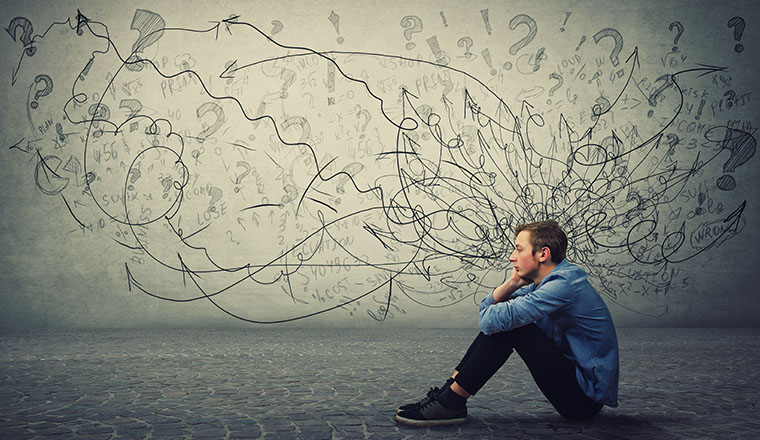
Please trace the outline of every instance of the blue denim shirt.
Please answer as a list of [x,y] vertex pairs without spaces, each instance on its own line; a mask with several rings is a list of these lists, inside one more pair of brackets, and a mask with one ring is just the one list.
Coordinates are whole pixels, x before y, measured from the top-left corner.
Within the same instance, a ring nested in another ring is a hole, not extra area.
[[612,407],[618,407],[619,358],[616,332],[608,309],[600,296],[587,280],[587,272],[563,259],[538,286],[534,284],[525,286],[513,293],[508,301],[495,303],[492,293],[480,303],[479,328],[486,335],[511,330],[534,322],[576,366],[576,376],[579,384],[589,398]]

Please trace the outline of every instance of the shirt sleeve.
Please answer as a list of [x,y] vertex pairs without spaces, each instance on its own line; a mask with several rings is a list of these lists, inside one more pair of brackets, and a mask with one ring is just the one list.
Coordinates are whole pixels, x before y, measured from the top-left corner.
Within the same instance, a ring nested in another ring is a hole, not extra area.
[[515,291],[510,297],[510,299],[512,299],[520,296],[524,296],[532,292],[535,287],[534,284],[529,284],[531,285],[525,286]]
[[496,302],[493,297],[493,293],[491,293],[485,298],[481,301],[479,311],[481,312],[486,308],[494,304],[496,304]]
[[481,302],[479,317],[479,329],[487,335],[514,329],[531,323],[570,304],[572,291],[569,282],[563,278],[554,278],[544,282],[536,289],[523,294],[518,290],[522,295],[512,295],[511,299],[505,302],[494,303],[492,294]]

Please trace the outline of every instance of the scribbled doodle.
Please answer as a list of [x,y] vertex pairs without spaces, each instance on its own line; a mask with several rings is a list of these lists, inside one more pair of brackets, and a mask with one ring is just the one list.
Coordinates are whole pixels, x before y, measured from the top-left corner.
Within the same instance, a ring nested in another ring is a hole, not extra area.
[[[727,25],[729,28],[733,28],[734,40],[738,41],[737,42],[741,41],[745,28],[745,23],[743,17],[733,17],[728,21]],[[744,46],[738,42],[734,48],[735,52],[740,53],[744,50]]]
[[[29,105],[32,109],[36,109],[38,106],[38,102],[41,98],[46,96],[53,92],[53,81],[48,75],[40,74],[35,77],[34,83],[31,89],[33,90],[33,97]],[[39,86],[44,83],[42,87]]]
[[[586,269],[607,300],[635,313],[655,317],[667,315],[669,292],[689,286],[681,264],[730,240],[745,230],[748,201],[732,199],[751,185],[744,174],[756,153],[755,124],[736,115],[753,101],[730,68],[689,54],[681,20],[660,25],[663,53],[643,53],[621,26],[595,23],[592,28],[578,29],[579,14],[567,10],[539,29],[538,14],[489,8],[470,11],[478,29],[457,27],[453,12],[399,13],[388,27],[396,53],[351,50],[352,36],[336,9],[318,15],[333,50],[277,40],[292,29],[286,18],[263,20],[264,28],[238,14],[200,27],[186,27],[157,12],[137,8],[120,41],[94,13],[56,22],[35,37],[29,20],[16,16],[5,30],[35,61],[52,55],[54,42],[83,49],[72,60],[72,74],[14,66],[11,84],[26,95],[24,133],[12,139],[14,154],[30,159],[29,178],[46,200],[64,205],[81,234],[102,233],[131,256],[121,263],[127,291],[174,303],[206,302],[231,317],[251,323],[281,323],[328,313],[380,321],[411,315],[418,307],[439,308],[476,303],[509,275],[514,227],[524,222],[554,217],[569,234],[568,258]],[[745,26],[743,17],[729,19],[739,54]],[[567,40],[566,48],[552,44],[551,38]]]
[[132,46],[132,52],[125,65],[128,70],[141,71],[144,65],[140,61],[140,54],[146,49],[157,42],[163,34],[165,26],[165,22],[161,16],[151,11],[140,9],[136,9],[130,28],[139,32],[139,36]]
[[409,41],[406,45],[406,49],[410,50],[414,49],[417,45],[411,41],[414,34],[422,31],[423,27],[422,21],[419,17],[415,16],[406,16],[401,19],[401,26],[404,30],[403,34],[406,40]]
[[[340,22],[340,16],[333,11],[332,10],[328,18],[328,19],[333,25],[337,34],[338,34],[338,38],[335,40],[340,44],[344,43],[344,39],[340,34],[340,30],[339,26]],[[274,30],[272,33],[275,34]]]
[[[32,56],[36,53],[36,49],[33,45],[32,36],[33,38],[33,27],[31,22],[27,19],[23,17],[17,17],[12,19],[6,30],[13,40],[14,41],[21,41],[24,46],[25,52],[27,56]],[[18,35],[20,30],[20,36]]]
[[679,50],[677,45],[684,31],[683,25],[680,22],[676,21],[675,22],[671,22],[668,28],[671,32],[675,27],[676,31],[676,35],[673,40],[673,46],[672,51],[675,52]]

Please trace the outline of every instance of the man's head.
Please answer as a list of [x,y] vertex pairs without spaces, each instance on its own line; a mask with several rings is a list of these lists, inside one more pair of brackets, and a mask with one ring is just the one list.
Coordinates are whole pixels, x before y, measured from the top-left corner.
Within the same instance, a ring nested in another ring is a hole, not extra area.
[[549,249],[551,256],[551,262],[557,264],[565,259],[568,242],[566,234],[560,227],[556,221],[548,220],[519,225],[515,230],[516,237],[523,231],[529,232],[529,241],[532,247],[532,253],[536,253],[541,251],[545,247]]

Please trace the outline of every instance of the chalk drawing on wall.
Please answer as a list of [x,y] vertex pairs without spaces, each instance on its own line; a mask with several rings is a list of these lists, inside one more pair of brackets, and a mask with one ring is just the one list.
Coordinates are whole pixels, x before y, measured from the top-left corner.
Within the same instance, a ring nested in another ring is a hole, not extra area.
[[[136,9],[129,28],[138,36],[127,48],[110,39],[109,26],[80,12],[35,34],[31,22],[22,16],[11,20],[6,31],[20,49],[9,82],[28,91],[25,107],[28,133],[10,148],[33,160],[33,182],[49,201],[60,205],[78,231],[111,235],[113,245],[129,249],[133,256],[123,263],[127,290],[174,302],[206,301],[234,318],[257,323],[285,322],[331,312],[381,321],[406,314],[412,305],[439,308],[468,301],[476,304],[509,274],[513,228],[522,222],[556,218],[570,237],[569,259],[587,269],[604,298],[632,311],[653,317],[668,314],[668,291],[689,286],[678,266],[744,231],[746,202],[727,204],[722,195],[748,188],[735,172],[753,159],[756,148],[755,129],[721,116],[721,112],[746,105],[750,96],[731,89],[731,68],[692,60],[677,47],[684,25],[674,21],[668,29],[677,33],[655,79],[641,70],[642,49],[626,46],[620,31],[604,25],[583,34],[570,54],[555,53],[536,39],[544,26],[525,13],[508,17],[508,31],[524,37],[497,55],[494,47],[478,47],[471,36],[460,37],[450,51],[442,50],[443,33],[451,29],[443,10],[435,17],[399,15],[399,50],[394,54],[353,51],[341,32],[339,12],[327,13],[340,51],[285,44],[277,40],[288,21],[276,20],[263,29],[235,14],[199,30],[170,25],[155,11]],[[67,62],[77,67],[71,73],[50,68],[36,73],[32,67],[61,53],[61,47],[76,47]],[[486,9],[479,12],[488,36],[495,16]],[[279,316],[259,314],[260,308],[280,303]],[[535,87],[505,92],[516,78]],[[485,77],[469,74],[466,65],[479,62]],[[567,13],[560,32],[569,35],[573,14]],[[716,99],[700,98],[697,88],[709,88]],[[171,291],[155,286],[156,279],[171,280]],[[738,30],[744,21],[736,16],[727,26]],[[734,51],[741,54],[740,31]]]

